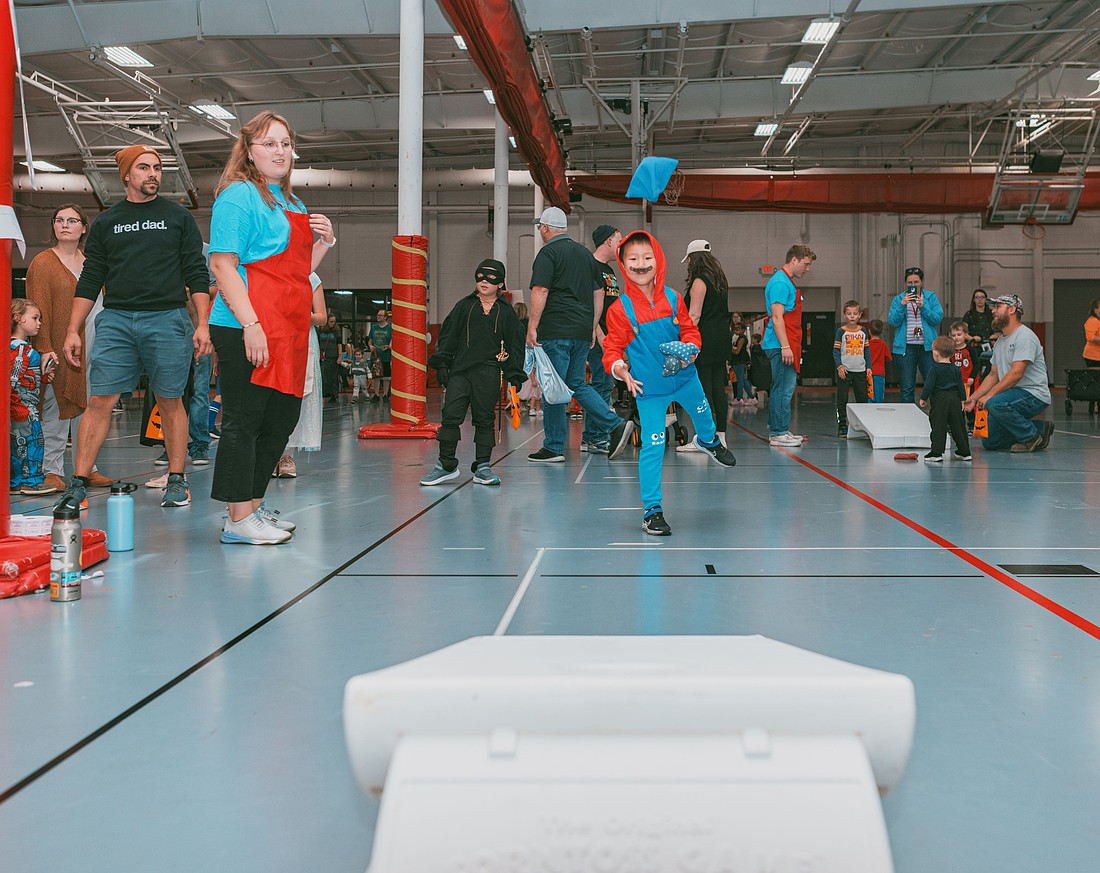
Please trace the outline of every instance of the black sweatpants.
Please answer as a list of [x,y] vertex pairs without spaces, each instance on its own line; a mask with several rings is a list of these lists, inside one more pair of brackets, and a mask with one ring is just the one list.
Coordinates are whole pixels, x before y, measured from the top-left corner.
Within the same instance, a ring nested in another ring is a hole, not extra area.
[[250,381],[254,366],[246,359],[242,329],[210,326],[210,334],[218,356],[219,378],[222,397],[222,434],[216,455],[211,497],[221,502],[241,503],[263,498],[275,467],[298,421],[301,409],[301,398],[254,384]]
[[931,455],[943,455],[946,447],[946,439],[949,430],[954,442],[956,453],[964,455],[971,454],[968,438],[966,420],[962,408],[962,402],[955,391],[934,391],[929,402],[929,415],[931,427]]
[[441,462],[445,469],[452,470],[457,468],[457,446],[460,440],[460,428],[469,410],[474,428],[475,460],[472,470],[480,463],[489,463],[495,443],[494,415],[501,390],[501,369],[494,365],[480,364],[458,373],[451,373],[447,383],[445,400],[441,414],[441,426],[437,434]]
[[710,406],[715,420],[716,428],[719,433],[725,433],[727,427],[728,405],[728,398],[726,392],[729,377],[727,365],[725,361],[700,365],[696,362],[696,369],[705,395]]
[[858,372],[847,372],[845,378],[841,379],[838,372],[835,377],[837,390],[836,399],[838,423],[846,426],[848,421],[846,410],[850,389],[855,392],[855,402],[863,404],[868,403],[867,375],[865,370]]

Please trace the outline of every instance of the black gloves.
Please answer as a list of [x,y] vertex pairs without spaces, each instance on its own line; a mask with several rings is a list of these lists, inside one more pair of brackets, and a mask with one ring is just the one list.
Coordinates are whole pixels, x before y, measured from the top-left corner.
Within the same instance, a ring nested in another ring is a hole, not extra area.
[[449,374],[450,372],[449,368],[439,368],[437,371],[437,379],[440,385],[445,388],[449,379]]

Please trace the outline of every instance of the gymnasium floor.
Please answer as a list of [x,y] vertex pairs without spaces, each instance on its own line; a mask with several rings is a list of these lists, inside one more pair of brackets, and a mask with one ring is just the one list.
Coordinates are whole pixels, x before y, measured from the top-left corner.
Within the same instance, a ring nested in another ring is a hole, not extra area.
[[[1100,851],[1100,554],[1093,534],[1100,497],[1100,425],[1082,411],[1067,419],[1060,394],[1050,411],[1059,427],[1048,451],[1031,455],[975,454],[974,463],[896,463],[893,453],[835,439],[831,392],[800,394],[793,429],[811,436],[801,451],[766,446],[766,411],[736,412],[727,437],[738,467],[726,471],[699,455],[665,454],[665,508],[674,536],[657,540],[642,533],[633,450],[615,462],[570,452],[564,465],[531,465],[524,457],[542,444],[539,420],[506,431],[495,462],[503,487],[474,486],[468,475],[434,489],[416,485],[435,458],[434,441],[357,441],[358,424],[383,418],[379,405],[326,409],[324,450],[299,464],[299,479],[273,482],[268,500],[301,526],[290,546],[219,546],[220,508],[207,498],[212,467],[189,470],[195,503],[187,509],[161,510],[158,491],[138,490],[138,548],[110,558],[76,604],[53,604],[44,593],[0,602],[0,871],[7,873],[365,871],[378,804],[355,786],[344,750],[340,707],[345,680],[473,636],[492,634],[761,634],[837,658],[909,675],[917,692],[917,728],[908,772],[883,802],[898,873],[1096,870]],[[141,483],[159,471],[136,439],[137,408],[118,418],[100,461],[103,471]],[[999,565],[1063,565],[1060,575],[1012,575]],[[85,524],[104,526],[106,494],[94,491]],[[47,511],[49,499],[13,499],[12,512]],[[466,471],[472,444],[464,440],[459,453]],[[579,442],[580,422],[571,423],[572,447]]]

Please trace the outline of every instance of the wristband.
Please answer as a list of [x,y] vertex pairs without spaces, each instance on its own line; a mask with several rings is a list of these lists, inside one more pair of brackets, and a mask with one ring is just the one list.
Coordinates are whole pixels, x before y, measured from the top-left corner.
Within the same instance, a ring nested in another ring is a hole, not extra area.
[[781,350],[791,350],[791,347],[789,346],[785,346],[781,347]]
[[242,330],[254,326],[261,324],[259,320],[255,320],[255,321],[242,325]]
[[334,247],[336,243],[335,235],[331,243],[325,241],[322,236],[319,241],[322,243],[321,244],[328,248]]

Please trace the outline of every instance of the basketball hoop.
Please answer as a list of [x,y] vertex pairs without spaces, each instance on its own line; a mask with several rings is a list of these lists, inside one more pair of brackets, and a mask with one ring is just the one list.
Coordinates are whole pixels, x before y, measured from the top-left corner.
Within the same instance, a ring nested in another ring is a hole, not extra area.
[[686,184],[686,176],[681,170],[676,170],[671,177],[664,190],[663,197],[666,203],[671,206],[676,206]]
[[1026,219],[1021,229],[1024,236],[1032,240],[1042,240],[1047,234],[1046,228],[1037,222],[1039,221],[1033,216]]

